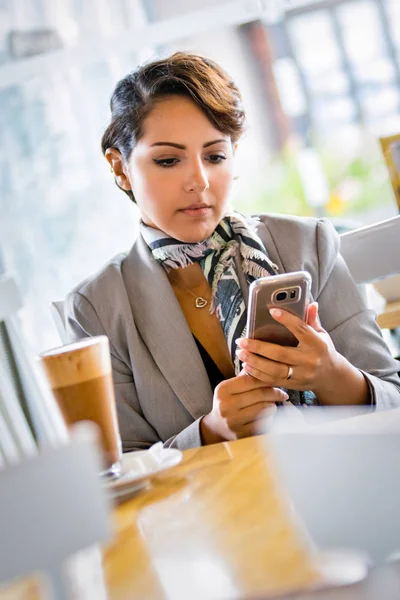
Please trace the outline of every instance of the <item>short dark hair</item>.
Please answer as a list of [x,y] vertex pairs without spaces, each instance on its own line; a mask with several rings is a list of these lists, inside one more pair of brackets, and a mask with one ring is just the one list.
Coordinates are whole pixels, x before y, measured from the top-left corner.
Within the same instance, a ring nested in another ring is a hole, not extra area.
[[[191,98],[199,107],[214,126],[223,133],[230,136],[233,142],[237,141],[243,132],[245,121],[245,115],[239,90],[227,73],[213,61],[201,56],[178,51],[170,57],[148,63],[129,74],[117,83],[110,102],[111,121],[103,135],[101,143],[103,154],[110,148],[116,148],[121,154],[124,161],[128,160],[135,145],[143,134],[143,123],[156,102],[161,98],[173,95],[182,95]],[[132,190],[124,190],[133,201],[135,201]]]

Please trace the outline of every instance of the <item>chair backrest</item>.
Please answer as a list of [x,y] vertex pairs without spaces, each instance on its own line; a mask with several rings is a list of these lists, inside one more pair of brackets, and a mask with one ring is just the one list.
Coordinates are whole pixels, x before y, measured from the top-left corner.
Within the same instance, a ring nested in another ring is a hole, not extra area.
[[50,303],[50,307],[51,313],[59,335],[63,344],[65,344],[68,342],[66,334],[65,321],[64,305],[63,301],[55,301]]
[[22,307],[22,300],[17,286],[14,280],[10,277],[5,275],[0,275],[0,321],[6,320],[10,315],[14,313]]
[[37,451],[36,442],[15,392],[8,377],[3,365],[0,362],[0,455],[2,459],[2,463],[0,467],[16,463],[27,456],[35,455]]
[[[20,328],[17,314],[22,302],[17,286],[11,277],[4,275],[0,277],[0,407],[3,419],[17,435],[16,443],[20,450],[29,449],[30,444],[29,435],[29,429],[39,443],[56,443],[67,439],[67,431],[59,410],[40,370],[28,353],[28,346],[25,342]],[[26,433],[25,443],[22,439]],[[8,445],[9,451],[12,446]]]
[[47,574],[53,589],[53,597],[59,599],[68,598],[67,587],[63,584],[66,559],[80,550],[108,540],[111,533],[110,510],[109,499],[98,474],[102,468],[99,453],[93,430],[82,423],[68,444],[43,450],[36,456],[0,471],[0,582],[6,582],[18,577],[39,572]]
[[341,234],[341,252],[356,283],[368,283],[400,273],[400,215],[387,220]]

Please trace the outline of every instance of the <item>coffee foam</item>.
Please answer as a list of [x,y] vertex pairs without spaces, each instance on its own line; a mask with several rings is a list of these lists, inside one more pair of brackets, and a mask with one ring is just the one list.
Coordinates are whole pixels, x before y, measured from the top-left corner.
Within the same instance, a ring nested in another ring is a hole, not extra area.
[[76,350],[99,343],[99,339],[107,336],[93,336],[95,337],[84,338],[75,342],[63,345],[49,350],[44,352],[39,356],[43,357],[57,355],[64,353],[70,352]]
[[97,336],[90,338],[85,338],[76,342],[46,351],[40,355],[40,360],[48,380],[52,389],[70,386],[93,379],[105,376],[111,374],[111,363],[108,338],[105,336]]

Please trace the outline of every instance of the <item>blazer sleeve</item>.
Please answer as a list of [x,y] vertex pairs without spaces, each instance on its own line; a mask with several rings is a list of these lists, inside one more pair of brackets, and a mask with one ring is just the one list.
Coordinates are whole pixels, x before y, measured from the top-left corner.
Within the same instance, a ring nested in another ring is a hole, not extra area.
[[[146,449],[160,440],[158,433],[145,418],[142,412],[133,376],[132,370],[120,356],[110,341],[110,348],[113,378],[118,418],[121,437],[124,452]],[[66,299],[64,307],[65,311],[65,319],[68,339],[72,342],[87,337],[99,335],[107,335],[95,309],[88,298],[80,292],[72,292]],[[175,436],[163,441],[165,447],[173,447],[183,450],[189,448],[201,446],[200,423],[199,418]]]
[[329,220],[322,219],[317,222],[316,235],[318,273],[318,288],[315,293],[315,298],[319,304],[319,314],[322,325],[329,333],[338,352],[363,373],[370,387],[372,403],[379,409],[400,407],[400,363],[393,359],[384,341],[379,327],[376,322],[376,315],[372,310],[368,309],[339,251],[340,239]]

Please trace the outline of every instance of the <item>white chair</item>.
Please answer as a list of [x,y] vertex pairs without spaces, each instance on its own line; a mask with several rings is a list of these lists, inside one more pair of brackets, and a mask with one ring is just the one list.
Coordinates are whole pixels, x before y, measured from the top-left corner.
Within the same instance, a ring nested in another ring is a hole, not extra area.
[[7,423],[0,409],[0,469],[4,467],[8,464],[12,464],[18,462],[20,458],[17,446]]
[[[387,300],[400,299],[400,250],[400,215],[396,217],[348,232],[341,234],[341,252],[354,279],[360,286],[360,290],[365,293],[365,300],[377,313],[381,313]],[[381,320],[382,316],[378,318],[378,324],[382,327],[384,338],[394,356],[398,356],[400,345],[398,330],[389,331]],[[374,282],[374,286],[363,285]],[[378,295],[377,290],[382,296]]]
[[[40,573],[47,575],[47,583],[55,600],[62,600],[72,597],[71,587],[79,587],[79,582],[71,580],[71,556],[86,548],[93,550],[93,545],[103,543],[109,539],[111,534],[110,507],[109,499],[98,474],[102,468],[93,428],[80,424],[69,443],[55,448],[48,448],[36,456],[0,471],[0,583],[11,583],[15,578]],[[106,597],[102,576],[101,559],[99,555],[100,580],[93,580],[99,589],[89,597],[100,600]],[[87,571],[79,577],[87,580],[94,575]]]
[[4,367],[0,362],[0,453],[3,455],[3,464],[12,464],[27,456],[35,455],[37,451],[37,445],[18,398],[16,391],[13,387]]
[[55,301],[50,303],[50,307],[51,313],[61,340],[63,344],[66,344],[68,341],[66,334],[65,321],[65,317],[63,301]]
[[[7,401],[6,411],[14,425],[21,424],[21,419],[14,420],[13,416],[19,410],[24,420],[39,443],[55,444],[67,439],[67,430],[58,408],[48,388],[43,375],[32,359],[27,355],[27,345],[24,341],[20,329],[18,319],[18,312],[22,305],[22,300],[15,282],[10,276],[2,275],[0,279],[0,404],[3,408]],[[19,427],[20,435],[24,436],[21,427]],[[26,443],[29,444],[28,437]]]
[[356,283],[368,283],[400,273],[400,215],[390,219],[344,233],[340,235],[341,243],[341,252]]

